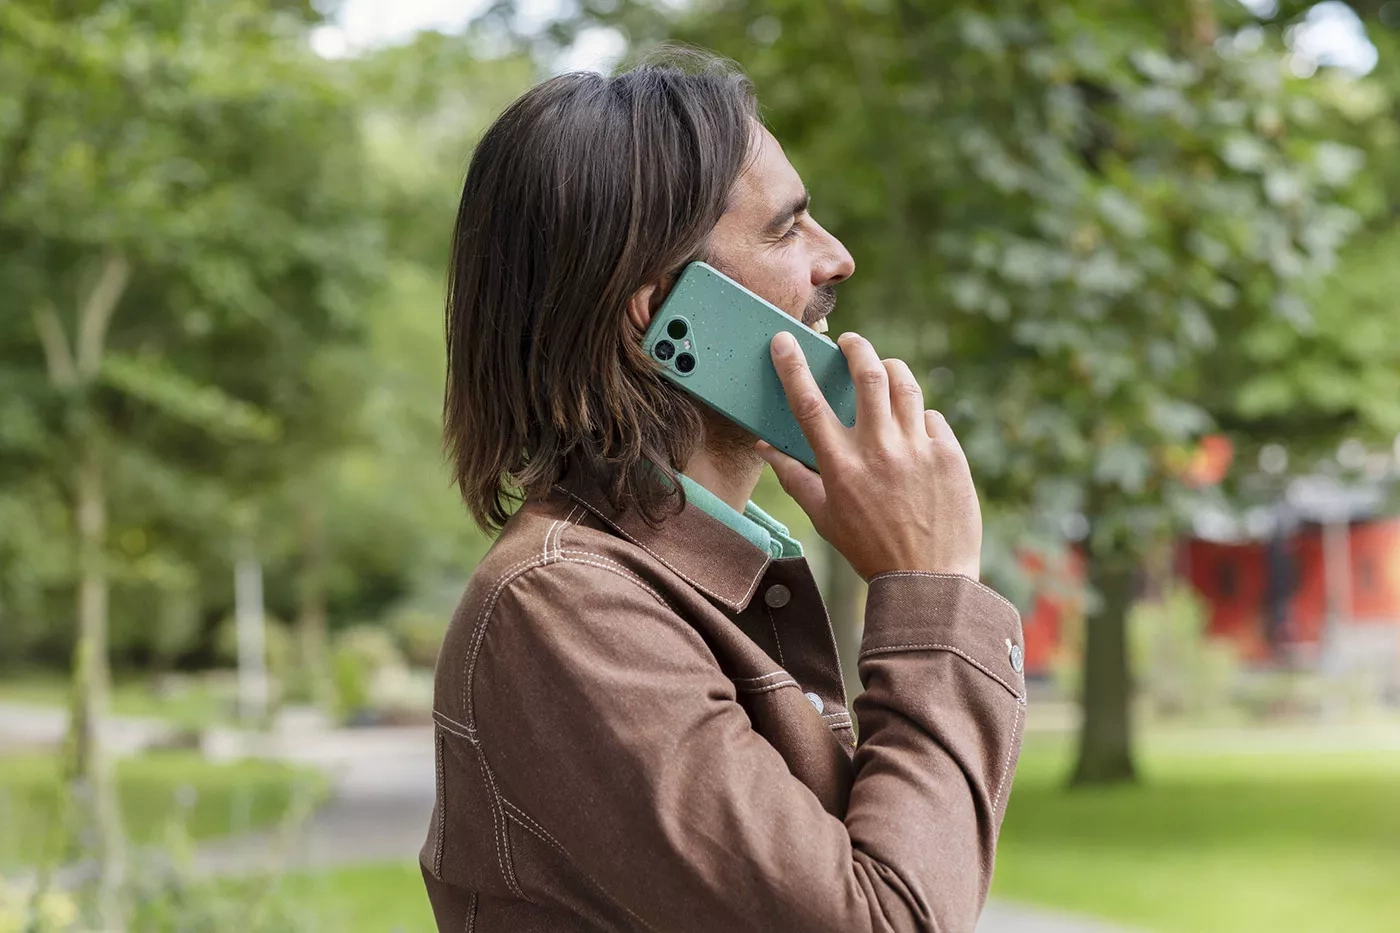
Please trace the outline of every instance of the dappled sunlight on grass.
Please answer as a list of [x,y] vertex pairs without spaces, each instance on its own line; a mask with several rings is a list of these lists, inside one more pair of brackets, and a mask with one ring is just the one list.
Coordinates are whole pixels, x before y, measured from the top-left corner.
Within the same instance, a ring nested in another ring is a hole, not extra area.
[[1235,754],[1149,751],[1142,756],[1143,781],[1137,786],[1066,791],[1069,749],[1058,741],[1036,738],[1026,746],[1003,830],[994,895],[1116,919],[1147,930],[1205,933],[1246,930],[1293,931],[1389,929],[1400,914],[1400,751],[1371,752]]

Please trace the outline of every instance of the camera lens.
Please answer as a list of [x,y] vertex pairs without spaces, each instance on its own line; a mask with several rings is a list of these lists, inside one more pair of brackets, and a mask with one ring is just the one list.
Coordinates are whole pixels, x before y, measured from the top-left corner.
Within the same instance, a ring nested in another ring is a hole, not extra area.
[[662,361],[670,360],[675,354],[675,348],[674,344],[667,340],[660,340],[654,345],[653,352],[656,358]]
[[688,330],[686,322],[681,319],[673,319],[667,325],[666,332],[672,338],[678,340],[684,338]]
[[676,368],[682,373],[689,373],[694,369],[695,363],[695,359],[693,355],[689,353],[681,353],[676,359]]

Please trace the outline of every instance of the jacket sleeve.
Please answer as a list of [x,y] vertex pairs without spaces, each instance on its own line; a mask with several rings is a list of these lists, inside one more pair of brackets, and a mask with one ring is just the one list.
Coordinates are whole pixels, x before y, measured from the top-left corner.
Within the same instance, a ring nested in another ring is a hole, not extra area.
[[845,822],[827,813],[813,794],[791,775],[775,749],[752,728],[731,684],[698,634],[646,584],[618,566],[566,560],[525,571],[504,590],[484,631],[471,701],[481,752],[509,809],[520,812],[643,931],[972,931],[987,894],[998,833],[1019,748],[1024,712],[1024,682],[1008,651],[1021,641],[1019,616],[1006,600],[966,577],[887,573],[870,581],[859,673],[866,690],[854,703],[860,739],[854,758],[855,778]]

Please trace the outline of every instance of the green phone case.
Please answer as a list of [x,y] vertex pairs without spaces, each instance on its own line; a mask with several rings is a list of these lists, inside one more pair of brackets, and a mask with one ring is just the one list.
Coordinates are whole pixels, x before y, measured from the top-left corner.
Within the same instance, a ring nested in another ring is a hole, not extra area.
[[855,424],[856,402],[855,391],[843,353],[836,344],[703,262],[692,262],[685,269],[642,338],[645,351],[662,366],[661,374],[692,396],[770,444],[816,470],[816,458],[793,415],[771,359],[770,342],[780,330],[794,334],[817,382],[839,420],[849,427]]

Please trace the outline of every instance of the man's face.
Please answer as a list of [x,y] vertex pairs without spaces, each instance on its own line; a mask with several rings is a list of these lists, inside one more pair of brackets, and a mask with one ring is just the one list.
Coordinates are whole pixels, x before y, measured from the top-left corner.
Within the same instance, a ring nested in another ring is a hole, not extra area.
[[835,305],[834,286],[854,272],[854,261],[842,243],[821,227],[807,211],[808,196],[801,179],[787,159],[776,139],[765,128],[757,127],[754,157],[736,182],[727,209],[710,235],[708,257],[712,265],[810,327],[825,332],[825,318]]
[[[855,262],[842,244],[818,224],[807,211],[807,190],[774,137],[760,126],[756,128],[753,157],[736,183],[725,212],[709,236],[707,256],[709,263],[793,317],[821,332],[826,331],[826,317],[835,306],[834,285],[851,276]],[[734,476],[760,471],[764,463],[753,449],[755,438],[749,432],[707,408],[702,411],[706,434],[705,445],[713,461]]]

